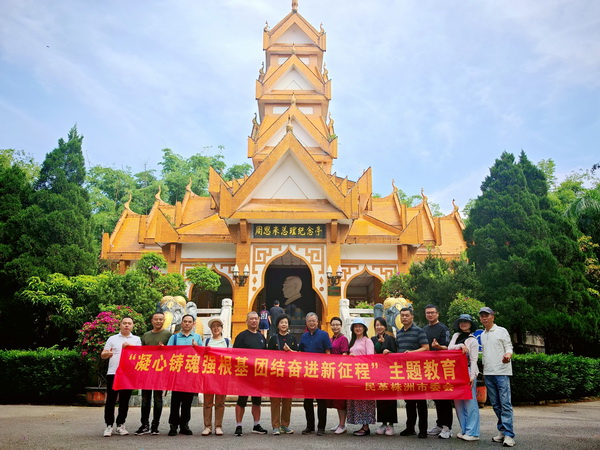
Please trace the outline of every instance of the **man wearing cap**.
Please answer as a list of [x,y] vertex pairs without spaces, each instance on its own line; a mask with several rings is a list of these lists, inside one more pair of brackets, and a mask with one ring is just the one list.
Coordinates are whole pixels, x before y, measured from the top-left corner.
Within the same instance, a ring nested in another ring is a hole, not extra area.
[[[436,305],[430,304],[425,307],[425,316],[428,323],[423,329],[427,336],[431,351],[447,350],[450,339],[450,335],[448,327],[439,321],[439,312]],[[437,416],[436,425],[428,431],[428,435],[446,439],[450,438],[453,435],[451,431],[453,418],[452,411],[452,400],[442,399],[434,400]]]
[[[429,343],[426,335],[422,328],[414,325],[414,314],[412,308],[405,307],[400,310],[400,317],[403,327],[398,329],[396,337],[397,347],[398,353],[428,351],[429,349]],[[417,420],[417,410],[419,421],[419,438],[427,438],[427,400],[405,400],[407,417],[406,424],[406,429],[399,433],[402,436],[411,436],[416,434],[415,427]]]
[[498,419],[497,426],[499,434],[491,439],[495,442],[502,442],[503,446],[510,447],[515,446],[513,426],[513,412],[511,398],[510,376],[512,376],[512,358],[513,348],[510,336],[506,329],[495,324],[495,313],[490,307],[482,307],[479,312],[480,320],[485,329],[481,336],[481,342],[483,353],[484,376],[488,397]]
[[[329,354],[332,346],[330,338],[326,332],[318,328],[319,320],[317,314],[313,312],[309,312],[306,316],[306,323],[307,331],[302,335],[299,345],[299,351],[304,352],[320,353]],[[307,424],[306,428],[302,431],[302,435],[312,434],[315,430],[315,419],[313,399],[309,399],[305,398],[303,403]],[[318,419],[317,426],[317,435],[321,436],[325,434],[326,421],[327,415],[327,400],[323,399],[316,399],[317,405],[317,415]]]

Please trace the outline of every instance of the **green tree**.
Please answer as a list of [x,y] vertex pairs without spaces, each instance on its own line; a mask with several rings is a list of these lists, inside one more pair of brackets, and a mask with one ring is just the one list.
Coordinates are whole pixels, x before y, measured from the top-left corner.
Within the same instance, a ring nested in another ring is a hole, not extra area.
[[597,302],[592,300],[587,289],[589,284],[585,278],[585,257],[578,244],[578,233],[574,226],[553,207],[548,195],[548,184],[542,171],[533,165],[522,151],[518,163],[513,155],[505,152],[496,161],[481,187],[482,194],[477,198],[471,210],[465,236],[468,246],[467,255],[474,264],[483,286],[482,301],[501,312],[498,321],[515,333],[521,344],[527,331],[543,335],[549,352],[568,351],[588,354],[590,342],[597,338],[598,311]]
[[[222,173],[225,168],[222,155],[206,156],[202,154],[197,154],[193,155],[189,158],[185,158],[173,152],[171,149],[166,148],[162,150],[163,154],[163,160],[159,163],[162,167],[162,175],[164,184],[167,188],[168,203],[173,204],[182,200],[186,191],[186,187],[189,183],[190,179],[192,180],[192,190],[197,194],[203,196],[208,195],[208,180],[209,168],[213,167],[217,172]],[[212,147],[204,147],[205,152]]]
[[230,180],[239,179],[250,175],[252,171],[252,166],[247,163],[242,164],[234,165],[227,169],[223,176],[224,180]]

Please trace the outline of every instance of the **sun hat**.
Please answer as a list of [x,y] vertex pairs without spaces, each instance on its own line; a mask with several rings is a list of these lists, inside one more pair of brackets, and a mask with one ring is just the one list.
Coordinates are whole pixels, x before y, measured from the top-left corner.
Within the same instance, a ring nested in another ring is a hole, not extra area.
[[353,329],[354,325],[359,324],[365,327],[365,334],[368,330],[368,328],[363,318],[354,318],[354,319],[351,325],[351,330]]
[[477,324],[473,318],[468,314],[462,314],[455,320],[454,325],[455,329],[460,331],[459,323],[463,321],[472,323],[471,324],[471,332],[475,331],[477,328]]
[[220,323],[223,328],[223,324],[224,325],[222,320],[218,317],[214,317],[208,320],[208,325],[209,329],[211,327],[213,323],[217,322]]

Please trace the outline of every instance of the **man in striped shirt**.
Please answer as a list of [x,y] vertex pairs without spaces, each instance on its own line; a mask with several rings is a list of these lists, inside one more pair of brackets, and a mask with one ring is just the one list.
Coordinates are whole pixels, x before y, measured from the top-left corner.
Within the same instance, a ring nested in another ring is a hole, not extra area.
[[[398,330],[396,335],[397,349],[398,353],[429,351],[429,342],[426,334],[421,327],[414,325],[414,314],[412,308],[405,307],[401,309],[400,316],[403,327]],[[399,434],[402,436],[409,436],[417,434],[415,428],[417,417],[417,409],[419,420],[419,438],[427,438],[427,428],[428,424],[427,409],[427,404],[426,400],[405,400],[407,417],[406,429]]]

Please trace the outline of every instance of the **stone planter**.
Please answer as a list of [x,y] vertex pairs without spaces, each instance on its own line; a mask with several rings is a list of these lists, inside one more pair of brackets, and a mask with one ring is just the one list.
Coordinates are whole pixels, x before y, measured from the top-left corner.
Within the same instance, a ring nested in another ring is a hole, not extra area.
[[101,406],[105,405],[106,401],[107,390],[106,387],[86,387],[86,401],[88,405],[93,406]]

